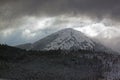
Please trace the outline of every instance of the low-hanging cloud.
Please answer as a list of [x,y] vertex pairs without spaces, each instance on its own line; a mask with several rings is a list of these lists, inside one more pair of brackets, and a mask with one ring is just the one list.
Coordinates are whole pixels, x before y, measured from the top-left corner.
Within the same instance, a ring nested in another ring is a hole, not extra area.
[[[10,45],[14,45],[24,43],[33,42],[45,36],[50,34],[63,28],[69,27],[78,29],[79,27],[84,33],[87,32],[85,33],[90,35],[88,36],[96,36],[96,38],[99,38],[100,37],[101,42],[106,43],[106,45],[113,47],[118,50],[120,41],[120,36],[119,38],[120,32],[119,34],[120,28],[119,29],[120,22],[119,24],[120,18],[120,0],[0,0],[0,43],[6,43]],[[105,40],[104,38],[105,35]],[[112,35],[112,39],[111,37]],[[106,38],[107,36],[107,40]],[[113,42],[114,40],[114,44]],[[111,43],[112,41],[112,45]]]
[[0,5],[0,29],[5,29],[7,27],[14,27],[18,25],[23,22],[20,21],[26,16],[37,16],[35,17],[42,16],[50,16],[67,15],[75,16],[78,15],[82,15],[94,18],[97,18],[99,20],[105,18],[113,19],[117,21],[119,21],[120,15],[120,0],[1,0]]

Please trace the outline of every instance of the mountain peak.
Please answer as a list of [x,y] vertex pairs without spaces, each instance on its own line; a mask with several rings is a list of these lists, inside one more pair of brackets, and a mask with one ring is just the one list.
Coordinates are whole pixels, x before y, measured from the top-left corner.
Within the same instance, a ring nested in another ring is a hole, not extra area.
[[103,50],[107,49],[102,45],[99,43],[97,43],[83,34],[82,32],[75,30],[71,28],[67,28],[63,29],[46,37],[37,41],[30,46],[31,47],[26,49],[37,50],[55,50],[59,49],[64,50],[74,50],[72,49],[76,50],[80,49],[89,50],[94,50],[92,49],[97,50],[101,50],[105,49]]
[[83,49],[85,50],[92,49],[90,50],[94,49],[97,44],[95,44],[95,42],[86,36],[81,32],[73,29],[71,28],[67,28],[63,29],[46,37],[34,43],[32,47],[33,50],[55,50],[59,49],[66,50],[72,50],[75,49],[73,50]]
[[58,33],[64,33],[62,32],[67,33],[75,33],[80,32],[78,33],[84,34],[79,31],[75,30],[72,28],[66,28],[64,29],[63,29],[57,32]]
[[72,28],[66,28],[59,31],[69,31],[67,32],[72,31],[76,31]]
[[66,37],[70,36],[68,37],[72,36],[77,37],[82,37],[80,38],[85,37],[86,37],[82,32],[75,30],[71,28],[67,28],[63,29],[55,33],[52,34],[58,34],[60,38],[61,35],[61,37],[65,37],[66,35]]

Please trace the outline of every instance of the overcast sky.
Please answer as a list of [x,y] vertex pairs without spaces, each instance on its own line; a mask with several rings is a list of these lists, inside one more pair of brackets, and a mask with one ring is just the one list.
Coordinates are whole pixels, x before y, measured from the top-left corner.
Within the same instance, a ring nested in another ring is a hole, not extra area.
[[86,35],[99,40],[107,45],[111,47],[119,50],[120,36],[120,0],[0,0],[0,43],[4,43],[10,45],[14,45],[26,43],[31,42],[33,42],[42,38],[52,33],[64,28],[73,28],[82,32],[86,34]]

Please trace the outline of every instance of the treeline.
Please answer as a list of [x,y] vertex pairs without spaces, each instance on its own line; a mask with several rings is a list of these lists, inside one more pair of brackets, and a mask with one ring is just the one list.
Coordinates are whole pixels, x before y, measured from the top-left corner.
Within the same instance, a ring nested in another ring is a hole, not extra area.
[[[78,51],[74,50],[68,50],[70,51],[66,50],[62,50],[60,49],[56,50],[42,51],[44,50],[40,51],[26,50],[21,49],[13,47],[6,45],[2,45],[1,43],[0,48],[0,60],[11,61],[12,60],[16,61],[14,60],[21,60],[27,57],[32,56],[46,56],[51,57],[49,56],[53,57],[68,56],[73,56],[71,57],[76,56],[77,57],[79,55],[85,56],[86,55],[96,55],[94,56],[98,55],[96,56],[101,56],[105,58],[111,58],[117,55],[105,52],[100,52],[93,50],[76,50]],[[119,57],[118,54],[117,57]]]

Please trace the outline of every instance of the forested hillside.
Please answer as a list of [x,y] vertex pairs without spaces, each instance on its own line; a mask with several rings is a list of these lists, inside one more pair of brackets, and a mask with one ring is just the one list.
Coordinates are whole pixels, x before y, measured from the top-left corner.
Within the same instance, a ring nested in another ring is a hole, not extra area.
[[65,51],[58,49],[59,50],[41,51],[28,51],[12,47],[5,45],[0,45],[0,79],[17,80],[119,80],[120,78],[120,55],[103,52],[97,52],[93,50],[89,51],[90,50],[79,50],[75,51],[73,50],[69,51]]

